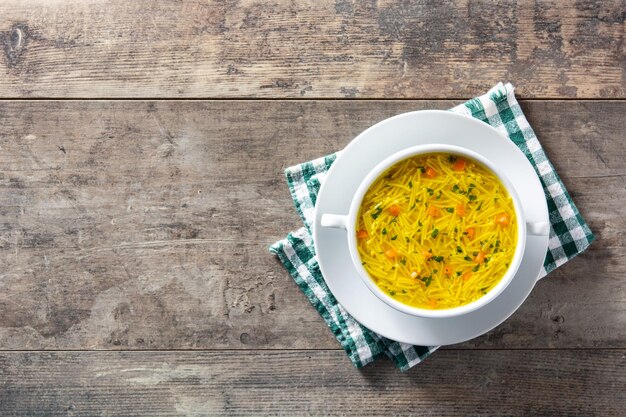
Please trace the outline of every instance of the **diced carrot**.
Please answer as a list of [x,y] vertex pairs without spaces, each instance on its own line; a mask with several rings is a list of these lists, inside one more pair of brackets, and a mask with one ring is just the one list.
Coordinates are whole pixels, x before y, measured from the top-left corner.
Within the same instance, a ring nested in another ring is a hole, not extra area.
[[422,253],[423,257],[427,260],[431,259],[433,256],[432,252],[425,250],[423,250]]
[[475,229],[473,227],[469,227],[471,228],[466,229],[467,238],[472,239],[475,237]]
[[466,162],[464,159],[458,158],[454,164],[453,165],[453,170],[458,171],[462,171],[464,170],[466,166]]
[[449,276],[452,275],[453,271],[451,266],[447,265],[444,267],[444,271],[445,275]]
[[456,208],[455,213],[459,215],[460,216],[464,216],[466,213],[466,207],[462,204],[460,204],[456,206]]
[[357,238],[362,239],[369,237],[369,235],[367,231],[362,229],[357,231]]
[[497,215],[496,214],[495,220],[496,224],[500,225],[501,226],[508,226],[510,222],[510,218],[508,214],[506,213],[501,213]]
[[401,208],[397,205],[393,204],[395,205],[391,205],[388,209],[390,214],[394,216],[398,216],[400,214]]
[[427,167],[425,171],[425,174],[427,177],[432,179],[433,178],[437,175],[437,173],[433,168],[429,167]]
[[479,251],[477,255],[474,258],[474,262],[479,264],[484,262],[485,258],[485,254],[483,251]]
[[398,253],[395,249],[394,250],[393,248],[386,251],[385,254],[388,258],[393,259],[397,257]]
[[428,298],[427,302],[430,308],[436,308],[438,306],[438,302],[435,300],[431,298]]
[[427,214],[431,216],[436,218],[441,216],[441,210],[437,207],[430,205],[427,211]]
[[467,281],[471,278],[472,274],[472,272],[468,270],[469,271],[465,271],[461,276],[461,277],[463,281]]

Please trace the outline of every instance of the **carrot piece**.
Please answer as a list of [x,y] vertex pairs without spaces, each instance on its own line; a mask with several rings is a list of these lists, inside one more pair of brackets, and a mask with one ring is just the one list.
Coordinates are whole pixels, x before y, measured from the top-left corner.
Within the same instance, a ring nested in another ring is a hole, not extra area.
[[395,205],[391,205],[388,209],[390,214],[394,216],[398,216],[400,214],[401,210],[401,208],[397,205],[393,204]]
[[474,258],[474,262],[479,264],[484,262],[485,258],[485,252],[481,251],[479,251],[477,255]]
[[357,234],[357,238],[359,239],[363,239],[369,237],[369,235],[367,231],[363,229],[359,230],[358,230]]
[[475,236],[475,229],[473,227],[469,227],[471,228],[466,229],[466,234],[469,239],[473,239]]
[[398,253],[394,248],[387,250],[385,253],[386,256],[391,259],[395,259],[397,257]]
[[451,266],[447,265],[444,267],[444,271],[445,275],[449,276],[453,274],[452,273],[453,271]]
[[464,159],[458,158],[454,164],[453,165],[453,170],[457,171],[461,171],[465,170],[466,165],[466,161]]
[[427,214],[435,218],[440,217],[441,215],[441,210],[437,207],[430,205],[427,211]]
[[464,216],[466,213],[466,207],[462,204],[460,204],[456,206],[455,213],[459,215],[460,216]]
[[433,308],[433,309],[438,307],[438,302],[435,300],[431,298],[428,298],[427,302],[429,306],[429,307]]
[[508,214],[506,213],[501,213],[495,216],[495,223],[501,226],[508,226],[510,222],[510,218]]
[[427,177],[432,179],[433,178],[437,175],[437,173],[433,168],[429,167],[427,167],[425,171],[425,174]]
[[472,272],[468,270],[469,271],[465,271],[461,276],[461,277],[463,281],[467,281],[471,278],[472,274]]
[[431,259],[433,256],[432,252],[425,250],[422,251],[422,256],[427,260]]

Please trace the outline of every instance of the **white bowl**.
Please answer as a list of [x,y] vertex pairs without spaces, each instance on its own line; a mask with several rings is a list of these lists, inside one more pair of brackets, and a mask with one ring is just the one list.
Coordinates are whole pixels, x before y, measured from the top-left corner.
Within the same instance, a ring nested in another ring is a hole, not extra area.
[[[322,214],[320,223],[321,227],[340,228],[347,231],[348,244],[352,262],[360,277],[372,293],[390,306],[397,310],[413,316],[433,318],[440,318],[460,316],[476,310],[486,305],[498,297],[514,278],[523,257],[527,234],[542,236],[549,234],[549,224],[544,222],[536,223],[527,223],[517,191],[505,174],[486,158],[478,153],[459,146],[439,144],[428,144],[407,148],[392,155],[375,166],[362,181],[352,199],[348,214],[342,215],[326,213]],[[486,294],[480,298],[468,304],[453,308],[436,310],[419,308],[407,305],[392,298],[377,286],[362,265],[357,248],[356,234],[357,216],[364,196],[371,185],[382,173],[396,163],[412,156],[435,152],[444,152],[475,160],[487,167],[499,178],[511,196],[514,205],[518,230],[518,239],[513,259],[503,278]]]

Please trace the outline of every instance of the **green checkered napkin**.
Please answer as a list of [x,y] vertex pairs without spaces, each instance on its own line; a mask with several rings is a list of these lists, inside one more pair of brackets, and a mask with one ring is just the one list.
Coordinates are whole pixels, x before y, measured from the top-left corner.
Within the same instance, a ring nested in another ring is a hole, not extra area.
[[[355,366],[359,368],[371,362],[383,354],[390,358],[401,370],[406,370],[419,363],[433,352],[438,347],[414,346],[389,340],[364,327],[348,314],[330,292],[320,271],[309,227],[314,220],[314,208],[319,189],[329,169],[340,152],[288,168],[285,173],[294,203],[305,225],[270,247],[270,251],[276,254],[304,293],[322,316]],[[579,212],[543,150],[535,134],[525,117],[514,95],[513,85],[500,83],[485,94],[456,107],[450,111],[478,119],[494,127],[504,134],[520,148],[535,168],[543,186],[547,201],[551,226],[548,250],[539,279],[585,250],[595,238]]]

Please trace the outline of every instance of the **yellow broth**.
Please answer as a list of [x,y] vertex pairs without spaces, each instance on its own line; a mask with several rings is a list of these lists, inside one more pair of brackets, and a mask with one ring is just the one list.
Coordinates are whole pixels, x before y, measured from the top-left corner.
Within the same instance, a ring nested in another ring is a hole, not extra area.
[[431,153],[410,157],[395,164],[374,181],[364,196],[357,219],[357,247],[363,266],[378,287],[393,298],[407,305],[427,309],[448,309],[467,304],[480,298],[492,289],[504,276],[512,260],[517,242],[517,225],[513,202],[505,187],[491,170],[476,161],[446,153]]

